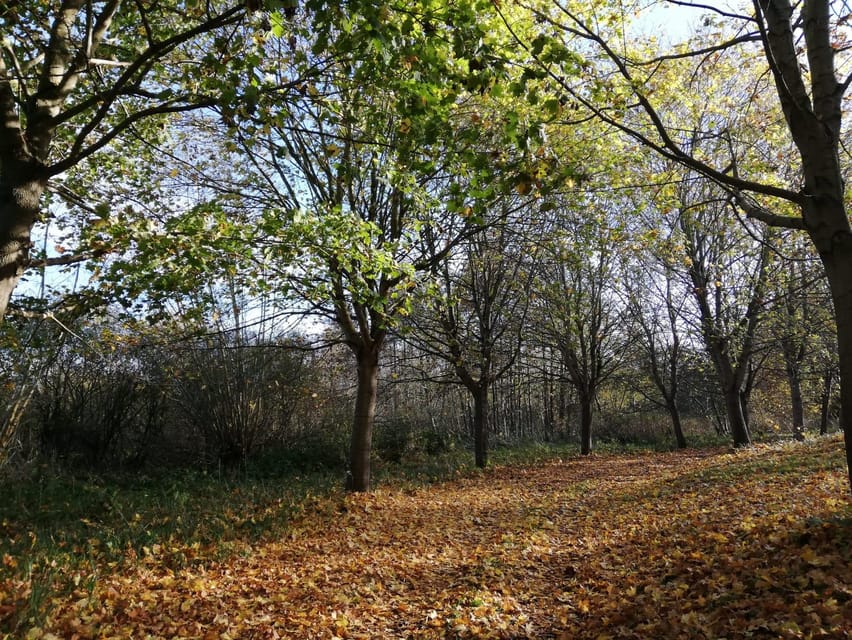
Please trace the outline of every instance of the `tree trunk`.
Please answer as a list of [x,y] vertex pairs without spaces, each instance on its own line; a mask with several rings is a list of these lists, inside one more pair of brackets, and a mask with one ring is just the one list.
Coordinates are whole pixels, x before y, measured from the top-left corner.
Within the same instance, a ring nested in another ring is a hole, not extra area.
[[570,434],[568,399],[568,392],[567,385],[561,376],[561,371],[558,380],[558,401],[557,408],[558,430],[558,437],[563,440],[567,439]]
[[734,446],[738,448],[749,446],[751,442],[748,426],[744,412],[740,390],[726,385],[723,391],[724,395],[726,411]]
[[687,447],[687,443],[683,432],[681,418],[678,406],[674,399],[667,399],[666,405],[671,418],[674,435],[679,449],[683,449]]
[[593,399],[590,394],[582,393],[580,395],[581,414],[580,439],[581,455],[590,455],[592,448],[592,407]]
[[823,387],[821,394],[820,435],[826,435],[828,431],[829,413],[831,393],[833,388],[833,383],[834,373],[830,367],[824,372]]
[[356,355],[358,380],[350,452],[350,476],[347,480],[347,489],[356,492],[365,492],[370,490],[371,476],[371,449],[378,385],[379,361],[379,346],[362,348]]
[[745,365],[741,363],[738,370],[735,370],[724,348],[717,342],[708,341],[708,346],[718,378],[725,406],[725,416],[727,420],[728,430],[733,439],[733,444],[736,448],[749,446],[751,442],[748,425],[746,399],[748,394],[743,392],[742,369]]
[[475,465],[479,468],[485,468],[487,464],[488,436],[488,417],[489,413],[488,392],[488,385],[481,382],[474,388],[470,390],[474,398],[474,411],[473,420]]
[[793,435],[796,440],[804,440],[804,407],[801,388],[801,383],[798,368],[793,362],[788,361],[786,369],[791,400],[791,412]]
[[4,174],[0,180],[0,322],[5,316],[9,301],[29,262],[29,251],[31,243],[31,230],[38,216],[40,200],[46,186],[46,182],[30,179],[15,180]]
[[835,309],[840,375],[840,425],[844,435],[847,467],[850,489],[852,489],[852,247],[848,238],[845,244],[837,246],[831,254],[821,254],[826,271]]

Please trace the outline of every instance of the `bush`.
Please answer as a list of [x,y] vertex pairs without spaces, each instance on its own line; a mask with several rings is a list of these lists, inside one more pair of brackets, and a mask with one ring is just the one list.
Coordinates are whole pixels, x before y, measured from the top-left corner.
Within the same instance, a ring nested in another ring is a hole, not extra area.
[[202,461],[206,464],[218,463],[225,467],[243,465],[250,456],[262,448],[280,440],[289,423],[299,398],[298,384],[303,368],[298,353],[274,344],[231,345],[220,339],[210,344],[196,344],[182,354],[182,358],[173,363],[174,375],[173,395],[178,419],[189,427],[201,443]]
[[599,418],[593,428],[593,438],[603,443],[615,444],[625,446],[649,446],[659,448],[668,448],[674,445],[674,438],[669,416],[663,413],[637,412],[633,413],[602,414]]
[[144,461],[147,445],[159,431],[163,397],[161,389],[144,378],[131,362],[120,357],[103,358],[90,354],[82,354],[66,351],[46,374],[32,405],[32,414],[44,453],[74,465],[96,466],[138,464]]
[[402,417],[377,422],[375,426],[373,445],[376,453],[385,461],[397,463],[416,446],[416,427],[408,420]]

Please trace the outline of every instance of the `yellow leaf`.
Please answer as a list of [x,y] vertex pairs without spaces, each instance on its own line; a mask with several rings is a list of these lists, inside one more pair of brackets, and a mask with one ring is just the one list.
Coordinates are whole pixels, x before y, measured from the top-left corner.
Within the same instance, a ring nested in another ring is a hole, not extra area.
[[529,194],[532,189],[531,183],[527,181],[520,181],[515,187],[515,191],[520,195],[525,195]]
[[828,566],[832,563],[825,558],[818,556],[814,550],[807,545],[800,554],[801,559],[811,566]]

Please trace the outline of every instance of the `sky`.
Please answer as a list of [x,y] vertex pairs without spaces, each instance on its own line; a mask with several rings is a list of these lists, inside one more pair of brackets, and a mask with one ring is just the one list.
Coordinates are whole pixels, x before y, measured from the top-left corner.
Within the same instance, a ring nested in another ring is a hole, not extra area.
[[713,0],[691,0],[696,7],[688,7],[671,3],[664,0],[653,0],[648,3],[648,8],[643,11],[640,20],[640,32],[651,35],[655,34],[663,41],[677,42],[681,41],[700,25],[709,12],[705,7],[712,6],[724,11],[737,12],[743,12],[743,8],[747,3],[741,0],[729,0],[725,1]]

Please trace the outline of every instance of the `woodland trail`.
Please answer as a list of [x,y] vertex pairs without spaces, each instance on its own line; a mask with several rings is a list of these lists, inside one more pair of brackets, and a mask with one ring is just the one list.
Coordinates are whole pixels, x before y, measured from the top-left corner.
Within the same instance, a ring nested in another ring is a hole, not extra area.
[[574,458],[525,468],[500,468],[424,488],[380,489],[368,495],[337,495],[312,501],[283,539],[222,549],[158,547],[117,567],[104,567],[92,592],[82,588],[56,602],[47,624],[30,632],[31,638],[199,638],[203,639],[332,638],[843,638],[852,636],[852,513],[841,455],[842,441],[824,438],[803,451],[794,445],[759,447],[749,451],[716,450]]

